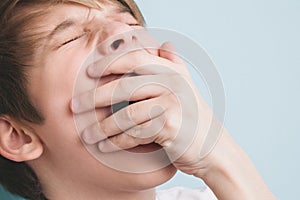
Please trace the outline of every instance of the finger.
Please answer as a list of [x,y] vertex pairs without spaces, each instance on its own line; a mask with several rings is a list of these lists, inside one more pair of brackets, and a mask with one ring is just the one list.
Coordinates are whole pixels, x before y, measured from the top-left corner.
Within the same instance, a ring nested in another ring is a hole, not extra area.
[[105,153],[114,152],[118,151],[135,147],[139,145],[140,145],[140,143],[137,139],[125,134],[121,134],[108,139],[102,141],[98,144],[98,148],[101,152]]
[[137,35],[138,42],[141,46],[143,48],[150,54],[157,56],[158,56],[158,50],[161,45],[160,45],[159,41],[147,32],[146,29],[143,29],[136,32],[137,33],[136,37]]
[[[163,114],[167,108],[163,109],[162,105],[156,106],[163,101],[159,98],[147,100],[133,104],[121,110],[98,123],[93,124],[85,129],[82,134],[82,138],[86,144],[94,144],[109,137],[116,135],[136,126],[163,115]],[[151,110],[147,110],[144,108],[152,108]]]
[[117,103],[125,101],[139,101],[145,99],[154,98],[168,93],[172,93],[176,92],[171,90],[176,84],[173,77],[177,75],[149,75],[147,76],[139,76],[122,78],[108,83],[94,90],[87,91],[87,92],[73,98],[72,103],[72,111],[77,114],[92,110],[96,107],[97,108],[103,107],[110,106]]
[[[78,114],[83,112],[92,110],[94,109],[95,91],[97,89],[93,89],[93,90],[88,91],[73,98],[70,105],[71,109],[73,112]],[[117,80],[123,77],[131,76],[130,74],[126,75],[111,75],[103,77],[100,79],[99,80],[98,85],[101,86],[106,84],[112,81]]]
[[139,125],[134,127],[133,128],[128,130],[123,133],[102,141],[98,144],[98,147],[100,151],[106,153],[133,148],[139,145],[148,144],[153,142],[157,136],[159,134],[163,131],[165,119],[166,118],[162,115],[152,120]]
[[[116,54],[111,54],[99,59],[92,63],[87,67],[87,73],[90,77],[95,78],[97,78],[113,74],[122,74],[129,73],[133,72],[132,67],[139,65],[140,61],[140,59],[145,59],[145,58],[148,53],[143,49],[139,49],[135,50],[131,50],[124,54],[124,53],[120,52]],[[114,69],[109,69],[114,65],[115,65],[121,69],[117,73]],[[125,62],[124,61],[128,59],[128,60],[129,61]],[[124,62],[124,65],[122,65],[122,62]],[[124,71],[123,73],[121,72]]]
[[98,123],[96,123],[86,128],[83,132],[81,138],[82,136],[83,141],[87,144],[94,144],[98,142],[107,138],[107,136],[102,132],[100,127]]
[[95,109],[94,103],[95,95],[95,89],[88,91],[73,98],[71,102],[71,109],[74,114],[79,114],[85,112],[90,111]]
[[121,133],[140,124],[144,123],[148,121],[156,118],[164,114],[168,108],[167,105],[163,105],[162,98],[157,98],[151,99],[135,103],[126,107],[114,114],[103,120],[99,124],[101,129],[106,136],[110,137]]
[[[113,81],[101,87],[97,88],[95,96],[95,107],[103,107],[115,104],[120,102],[127,101],[138,101],[146,99],[153,98],[160,96],[164,94],[175,92],[175,89],[171,90],[174,86],[173,76],[169,75],[150,75],[146,76],[138,76],[126,78],[118,79],[120,80]],[[88,96],[91,97],[91,95]]]
[[[173,66],[171,61],[152,55],[148,53],[143,50],[136,50],[117,56],[108,56],[88,66],[87,71],[88,75],[93,78],[97,78],[108,75],[113,74],[118,74],[135,73],[141,75],[157,74],[174,72]],[[165,66],[163,68],[157,66]],[[147,70],[142,68],[147,67]],[[168,68],[168,70],[165,69]]]
[[99,79],[98,86],[101,86],[106,84],[110,82],[121,78],[125,76],[123,75],[108,75],[110,76],[101,77],[101,79]]
[[180,64],[184,64],[183,60],[179,57],[177,51],[176,53],[176,48],[174,44],[171,42],[167,42],[165,43],[160,47],[159,52],[159,56],[163,58],[167,59],[175,63]]
[[173,43],[169,42],[166,42],[160,47],[159,52],[159,56],[164,59],[166,59],[170,61],[175,64],[174,67],[175,70],[179,73],[183,75],[184,75],[190,79],[191,79],[191,77],[189,71],[184,62],[177,52],[175,47]]
[[163,129],[165,125],[166,121],[165,113],[151,120],[139,125],[133,127],[125,131],[126,134],[135,138],[136,138],[147,141],[148,141],[150,138],[152,143],[161,131],[162,132]]

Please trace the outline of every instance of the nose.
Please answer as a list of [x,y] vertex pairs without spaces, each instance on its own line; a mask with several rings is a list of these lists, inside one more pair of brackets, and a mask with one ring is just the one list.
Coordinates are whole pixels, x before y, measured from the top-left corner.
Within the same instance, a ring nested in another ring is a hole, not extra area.
[[114,50],[120,49],[118,48],[126,43],[125,42],[124,39],[118,39],[114,41],[113,41],[111,45],[111,49]]
[[103,55],[105,55],[128,49],[137,46],[137,35],[134,28],[126,24],[117,22],[112,22],[105,25],[102,30],[100,40],[97,48],[99,52]]

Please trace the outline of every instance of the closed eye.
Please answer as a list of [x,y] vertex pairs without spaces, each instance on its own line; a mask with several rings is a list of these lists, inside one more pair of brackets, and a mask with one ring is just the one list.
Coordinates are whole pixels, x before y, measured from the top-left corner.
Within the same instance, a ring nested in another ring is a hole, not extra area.
[[[61,47],[77,40],[81,38],[87,34],[88,33],[84,33],[82,34],[77,36],[62,43],[59,47]],[[141,26],[141,25],[137,23],[134,23],[130,24],[127,25],[131,26]]]
[[73,38],[62,43],[60,46],[61,47],[72,42],[77,40],[86,35],[86,33],[84,33],[82,34],[77,36]]
[[127,24],[130,26],[142,26],[138,23],[134,24]]

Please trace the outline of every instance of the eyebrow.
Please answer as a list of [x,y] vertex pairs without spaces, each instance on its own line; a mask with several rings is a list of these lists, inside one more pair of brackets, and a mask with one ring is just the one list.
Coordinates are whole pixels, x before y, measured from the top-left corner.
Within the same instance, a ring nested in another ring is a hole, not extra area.
[[[51,38],[55,37],[54,36],[59,34],[70,28],[78,25],[78,21],[74,19],[66,19],[54,28],[51,32],[48,37]],[[122,8],[116,9],[117,13],[127,13],[134,17],[131,13],[130,11],[131,10],[126,7]],[[90,8],[87,17],[89,17],[91,12],[91,10]]]
[[55,27],[49,35],[50,39],[51,38],[60,33],[71,27],[75,26],[79,23],[73,19],[67,19],[65,20]]

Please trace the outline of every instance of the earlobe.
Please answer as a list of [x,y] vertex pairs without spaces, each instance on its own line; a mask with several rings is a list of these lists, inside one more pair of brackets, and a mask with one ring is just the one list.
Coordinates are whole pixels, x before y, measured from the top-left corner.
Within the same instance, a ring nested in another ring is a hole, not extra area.
[[4,157],[8,159],[13,161],[18,162],[28,161],[36,159],[42,155],[43,151],[43,145],[38,137],[33,131],[28,129],[22,125],[7,117],[0,117],[0,154]]

